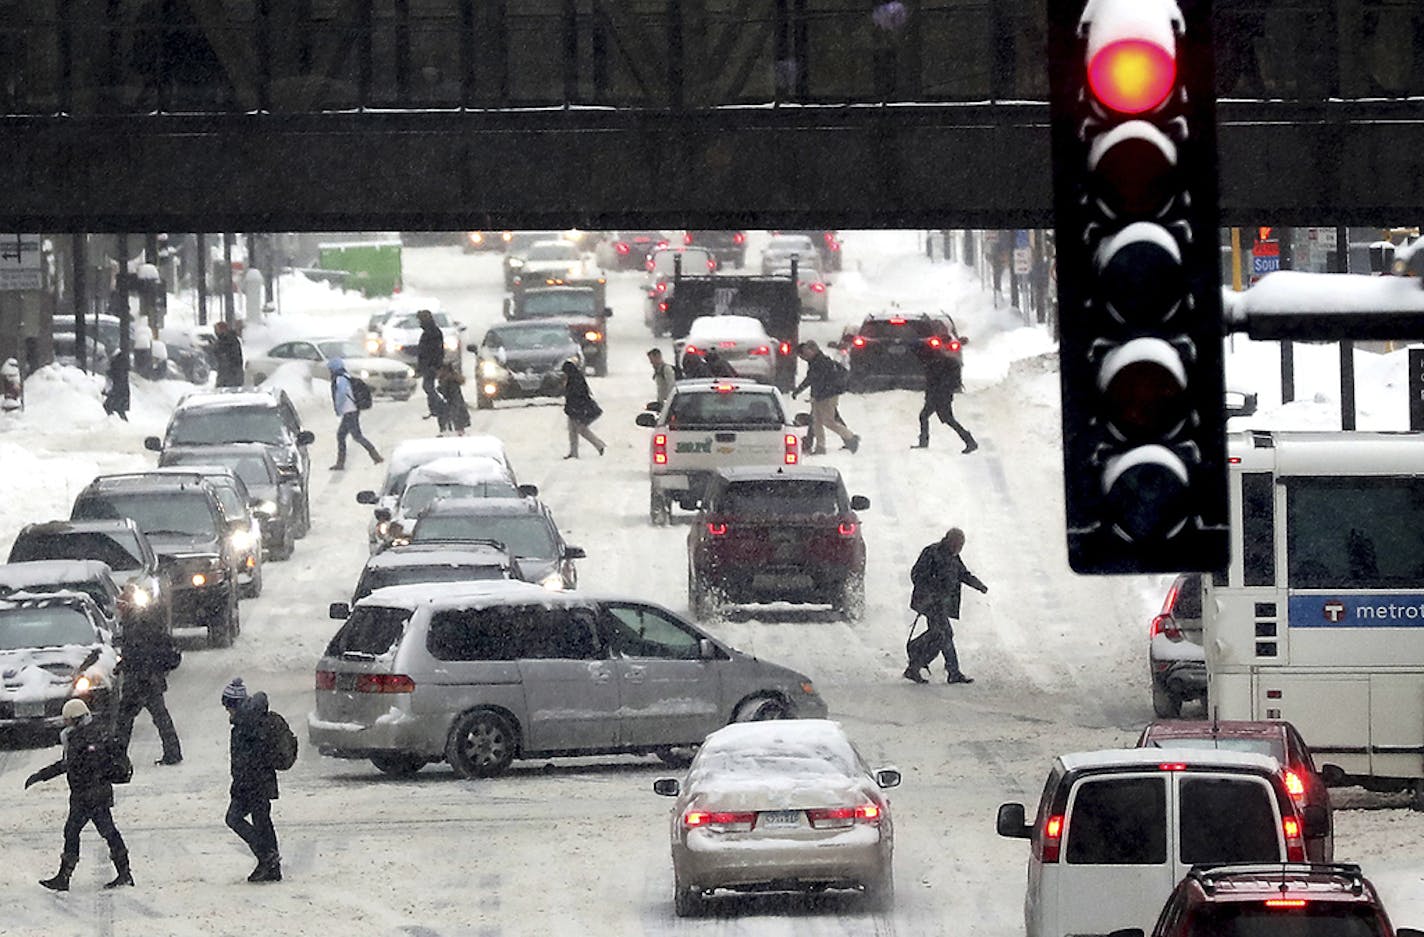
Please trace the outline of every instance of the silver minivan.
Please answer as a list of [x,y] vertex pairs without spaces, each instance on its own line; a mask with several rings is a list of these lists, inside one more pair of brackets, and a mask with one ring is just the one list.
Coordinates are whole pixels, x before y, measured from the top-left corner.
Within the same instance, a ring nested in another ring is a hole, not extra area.
[[671,764],[683,763],[707,734],[733,721],[826,716],[827,708],[807,676],[744,654],[660,606],[637,600],[552,591],[520,581],[490,581],[432,586],[427,584],[378,589],[351,608],[340,602],[331,607],[332,616],[346,619],[316,666],[315,709],[308,717],[309,741],[325,756],[368,759],[385,774],[412,774],[431,762],[446,760],[460,777],[490,777],[504,772],[515,758],[614,753],[652,753]]

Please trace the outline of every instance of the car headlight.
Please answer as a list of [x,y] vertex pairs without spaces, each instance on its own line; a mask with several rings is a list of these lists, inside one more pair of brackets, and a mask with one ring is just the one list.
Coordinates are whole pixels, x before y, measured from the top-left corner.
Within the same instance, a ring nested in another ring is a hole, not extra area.
[[518,258],[509,258],[508,264],[512,268],[523,268],[524,262]]
[[556,571],[548,574],[540,580],[539,584],[544,588],[553,591],[562,591],[565,587],[562,575]]
[[104,681],[101,674],[94,670],[90,670],[76,677],[73,686],[73,693],[78,694],[87,693],[104,685]]
[[253,542],[253,538],[250,530],[236,530],[231,533],[230,538],[231,545],[238,551],[246,551],[252,548]]
[[482,361],[479,367],[480,376],[486,378],[496,378],[502,375],[504,369],[498,362],[491,360]]
[[387,521],[380,521],[375,526],[375,532],[379,538],[385,538],[389,534],[391,526],[391,522]]
[[602,333],[596,330],[587,330],[584,334],[585,341],[592,343],[600,342],[603,338]]
[[448,351],[454,351],[458,349],[458,340],[451,338],[447,338],[444,343],[444,348]]
[[366,351],[371,354],[379,354],[382,346],[382,341],[377,338],[368,338],[365,342]]
[[152,603],[154,596],[147,590],[142,587],[134,586],[130,588],[128,599],[132,605],[138,608],[145,608]]
[[370,378],[370,374],[369,370],[362,369],[364,370],[359,371],[358,375],[362,380],[366,380]]

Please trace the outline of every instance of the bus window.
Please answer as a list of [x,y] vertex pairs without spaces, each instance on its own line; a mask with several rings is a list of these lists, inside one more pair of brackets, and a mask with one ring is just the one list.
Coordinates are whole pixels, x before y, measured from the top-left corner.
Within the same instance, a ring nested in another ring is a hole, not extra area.
[[1248,586],[1269,586],[1275,584],[1275,553],[1274,486],[1272,473],[1257,473],[1242,474],[1243,526],[1243,585]]
[[1289,585],[1294,588],[1347,589],[1393,588],[1415,588],[1424,583],[1424,478],[1375,476],[1323,478],[1294,476],[1287,479],[1287,540]]

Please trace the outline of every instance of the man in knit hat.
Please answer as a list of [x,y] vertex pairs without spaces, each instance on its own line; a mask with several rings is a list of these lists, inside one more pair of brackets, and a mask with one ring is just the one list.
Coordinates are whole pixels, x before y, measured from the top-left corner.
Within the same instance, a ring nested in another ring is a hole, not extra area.
[[276,771],[264,737],[263,722],[268,710],[267,695],[261,691],[250,695],[241,677],[236,677],[223,688],[221,700],[229,715],[231,725],[230,750],[231,779],[230,802],[225,822],[250,848],[257,860],[257,865],[248,877],[248,882],[276,882],[282,879],[277,837],[271,816],[271,801],[279,798]]

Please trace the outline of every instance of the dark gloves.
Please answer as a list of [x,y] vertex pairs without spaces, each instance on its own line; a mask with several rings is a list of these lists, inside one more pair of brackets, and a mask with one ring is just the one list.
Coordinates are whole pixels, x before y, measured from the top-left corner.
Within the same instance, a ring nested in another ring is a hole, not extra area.
[[25,781],[24,788],[26,789],[42,780],[38,771],[30,775]]

